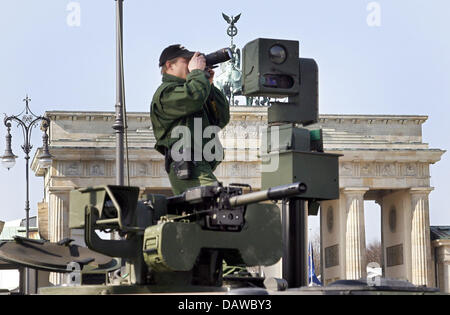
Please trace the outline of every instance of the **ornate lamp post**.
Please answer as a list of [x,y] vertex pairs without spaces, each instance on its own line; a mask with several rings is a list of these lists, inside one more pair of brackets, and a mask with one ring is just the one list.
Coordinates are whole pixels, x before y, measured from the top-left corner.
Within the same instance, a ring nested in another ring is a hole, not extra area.
[[[27,97],[23,100],[26,104],[26,108],[18,115],[8,116],[4,117],[4,123],[7,128],[6,143],[6,149],[1,161],[4,167],[11,169],[15,164],[17,156],[12,153],[11,144],[12,137],[10,131],[12,122],[16,122],[18,127],[22,128],[24,139],[24,144],[21,146],[25,154],[26,168],[26,199],[25,203],[26,219],[26,237],[29,238],[29,213],[30,209],[29,204],[29,161],[30,157],[29,154],[33,147],[30,142],[33,128],[37,126],[38,122],[42,121],[43,141],[43,148],[42,152],[38,158],[41,168],[50,168],[52,161],[52,157],[48,149],[48,137],[47,132],[50,122],[48,118],[36,115],[29,109],[29,102],[32,100]],[[25,271],[25,293],[29,295],[29,276],[27,268]],[[22,118],[19,117],[23,114]]]

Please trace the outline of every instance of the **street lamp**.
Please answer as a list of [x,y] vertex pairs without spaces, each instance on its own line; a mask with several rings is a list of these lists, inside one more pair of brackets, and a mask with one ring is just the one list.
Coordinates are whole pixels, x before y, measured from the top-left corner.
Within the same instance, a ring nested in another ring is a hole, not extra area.
[[[29,154],[33,147],[30,142],[31,140],[32,129],[36,127],[38,122],[42,121],[41,128],[43,132],[43,147],[42,152],[38,157],[40,166],[43,168],[49,168],[51,165],[52,157],[48,149],[48,137],[47,132],[50,122],[48,118],[36,115],[29,109],[29,103],[31,100],[27,95],[24,101],[26,105],[25,109],[20,114],[11,116],[6,116],[4,119],[4,123],[7,128],[6,143],[6,147],[5,154],[1,157],[3,166],[9,170],[15,165],[17,156],[14,155],[12,151],[11,144],[12,137],[10,131],[12,122],[16,122],[18,127],[22,128],[24,139],[24,144],[21,146],[25,154],[26,168],[26,199],[25,203],[26,221],[26,237],[29,238],[29,213],[30,209],[29,204],[29,161],[30,157]],[[29,276],[27,268],[25,271],[25,293],[29,295]],[[18,117],[23,114],[22,118]]]
[[10,169],[15,165],[17,156],[13,154],[11,147],[11,141],[12,137],[10,133],[11,125],[9,122],[6,124],[7,128],[6,143],[6,147],[4,155],[2,157],[2,165],[9,170]]
[[42,137],[43,141],[43,147],[42,152],[39,156],[38,158],[40,167],[45,169],[49,169],[51,167],[52,163],[53,156],[50,153],[48,147],[48,137],[47,132],[49,121],[48,119],[43,121],[42,125],[43,135]]

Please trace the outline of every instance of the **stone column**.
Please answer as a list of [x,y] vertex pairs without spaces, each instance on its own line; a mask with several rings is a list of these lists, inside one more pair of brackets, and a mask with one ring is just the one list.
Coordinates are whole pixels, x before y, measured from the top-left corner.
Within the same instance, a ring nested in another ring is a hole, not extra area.
[[381,216],[380,220],[381,228],[381,258],[380,256],[381,261],[381,265],[380,265],[382,272],[382,277],[386,277],[386,273],[385,254],[385,238],[383,226],[383,201],[382,197],[377,199],[376,198],[375,202],[380,208],[380,212]]
[[435,267],[436,281],[435,286],[439,288],[441,292],[450,293],[450,239],[437,239],[432,242],[432,248],[431,250],[435,259]]
[[367,273],[366,269],[365,252],[366,254],[365,233],[364,210],[364,194],[370,189],[365,187],[359,187],[357,188],[345,188],[343,191],[345,198],[346,211],[345,222],[346,229],[345,230],[345,275],[346,279],[356,279],[365,278]]
[[52,242],[57,242],[66,237],[70,237],[70,232],[68,228],[69,210],[69,193],[72,188],[70,187],[63,187],[59,188],[50,188],[49,193],[49,240]]
[[411,200],[411,250],[412,284],[419,285],[432,286],[433,281],[432,270],[432,262],[431,251],[430,234],[429,211],[428,195],[434,189],[429,187],[418,188],[410,188]]
[[[72,187],[50,187],[49,190],[48,228],[49,240],[54,243],[59,241],[65,238],[70,236],[70,232],[68,227],[69,215],[69,193],[72,189]],[[50,273],[50,282],[55,285],[59,285],[62,284],[63,277],[62,274],[56,273]]]
[[443,276],[442,278],[443,282],[441,286],[440,287],[441,291],[446,293],[450,293],[450,263],[448,262],[442,264],[443,272]]

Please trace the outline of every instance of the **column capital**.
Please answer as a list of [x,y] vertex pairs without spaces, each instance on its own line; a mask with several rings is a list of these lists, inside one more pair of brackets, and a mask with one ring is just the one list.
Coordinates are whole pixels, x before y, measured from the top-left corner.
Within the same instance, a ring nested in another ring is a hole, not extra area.
[[[435,239],[437,240],[434,240],[430,243],[434,246],[433,247],[449,246],[450,248],[450,240],[448,239]],[[448,262],[450,262],[450,256],[446,255],[448,256],[443,257],[443,261]]]
[[345,187],[341,189],[342,192],[346,194],[353,194],[351,193],[357,194],[361,193],[363,194],[371,189],[369,188],[371,187]]
[[434,187],[412,187],[409,189],[409,193],[412,194],[427,194],[427,195],[432,191],[434,190]]
[[53,187],[49,187],[48,190],[49,192],[54,194],[61,193],[66,193],[71,191],[75,189],[75,187],[67,186],[51,186]]

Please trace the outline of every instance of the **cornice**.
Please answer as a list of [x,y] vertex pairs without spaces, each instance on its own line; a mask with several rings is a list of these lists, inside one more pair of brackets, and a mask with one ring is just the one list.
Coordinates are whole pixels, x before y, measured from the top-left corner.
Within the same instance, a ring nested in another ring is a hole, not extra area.
[[417,125],[425,123],[429,116],[421,115],[348,115],[328,114],[319,115],[319,123],[336,123],[340,124],[349,122],[353,124],[394,124],[392,123],[401,124],[417,124]]
[[[341,124],[345,123],[360,124],[415,124],[419,125],[425,123],[429,116],[421,115],[369,115],[323,114],[319,116],[319,123],[332,123]],[[112,121],[115,116],[115,112],[95,111],[47,111],[44,115],[52,120],[89,120],[87,121],[97,120]],[[234,106],[230,108],[231,115],[235,117],[241,117],[245,120],[250,116],[254,116],[267,117],[267,107],[260,107]],[[140,121],[150,121],[150,112],[128,112],[127,116],[132,119],[136,119]]]

